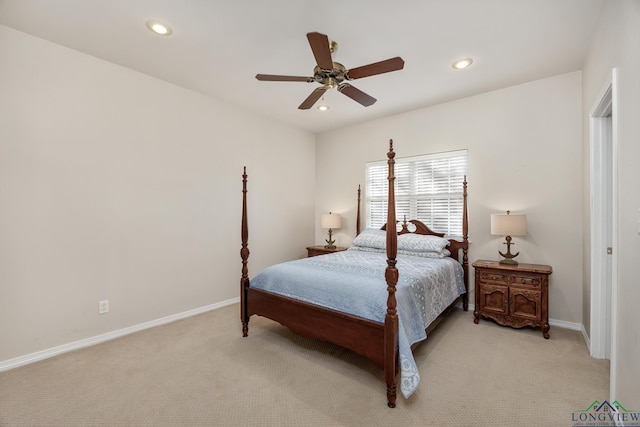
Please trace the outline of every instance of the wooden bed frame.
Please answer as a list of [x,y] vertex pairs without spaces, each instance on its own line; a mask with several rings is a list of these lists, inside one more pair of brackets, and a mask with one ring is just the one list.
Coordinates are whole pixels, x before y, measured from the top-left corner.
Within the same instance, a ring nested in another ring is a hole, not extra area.
[[[395,294],[399,275],[396,267],[397,245],[397,234],[409,233],[407,221],[403,222],[401,231],[397,233],[394,227],[382,227],[387,231],[386,238],[387,264],[385,272],[388,293],[387,310],[384,323],[373,321],[250,287],[247,264],[249,255],[248,242],[247,199],[247,176],[245,167],[243,175],[242,240],[241,256],[242,260],[242,274],[240,282],[241,293],[241,317],[243,337],[248,336],[248,325],[250,317],[255,314],[278,322],[300,335],[330,342],[351,350],[370,359],[374,364],[383,369],[387,390],[388,407],[396,407],[396,381],[398,370],[398,317],[396,308],[397,304]],[[467,292],[455,301],[426,329],[429,333],[461,299],[464,311],[468,311],[468,230],[467,207],[467,184],[465,179],[463,185],[463,241],[451,239],[449,248],[452,257],[462,264],[464,271],[464,282]],[[389,183],[387,224],[397,224],[395,212],[394,170],[395,156],[392,139],[387,153],[389,172],[388,179]],[[417,228],[413,233],[437,235],[443,237],[444,233],[435,233],[418,220],[409,221]],[[360,203],[358,190],[358,210],[357,233],[359,234]]]

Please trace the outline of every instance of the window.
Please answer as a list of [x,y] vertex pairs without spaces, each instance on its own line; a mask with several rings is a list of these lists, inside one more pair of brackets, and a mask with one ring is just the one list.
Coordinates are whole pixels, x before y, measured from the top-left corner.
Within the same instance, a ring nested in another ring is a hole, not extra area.
[[[467,171],[467,149],[450,152],[395,159],[395,176],[396,218],[401,221],[406,215],[407,220],[418,219],[435,231],[444,233],[448,236],[462,236],[463,194],[463,181]],[[385,224],[387,219],[388,165],[386,160],[366,163],[366,194],[365,198],[367,214],[366,221],[367,227],[379,228]]]

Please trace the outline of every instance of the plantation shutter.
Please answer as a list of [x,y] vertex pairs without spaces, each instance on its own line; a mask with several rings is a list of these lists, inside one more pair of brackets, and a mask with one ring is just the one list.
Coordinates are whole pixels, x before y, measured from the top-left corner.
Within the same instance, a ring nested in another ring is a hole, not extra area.
[[[395,159],[396,194],[396,218],[401,221],[404,217],[408,219],[418,219],[436,232],[444,232],[447,236],[456,237],[462,236],[463,194],[462,184],[467,171],[467,149],[450,152]],[[366,193],[365,200],[367,213],[366,220],[366,227],[379,228],[385,224],[387,218],[388,166],[386,161],[366,163]]]

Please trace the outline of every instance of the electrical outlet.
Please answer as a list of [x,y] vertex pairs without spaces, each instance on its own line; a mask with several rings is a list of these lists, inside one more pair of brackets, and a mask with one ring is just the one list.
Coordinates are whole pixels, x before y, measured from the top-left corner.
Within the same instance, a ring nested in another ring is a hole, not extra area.
[[103,300],[98,302],[98,314],[105,314],[109,312],[109,300]]

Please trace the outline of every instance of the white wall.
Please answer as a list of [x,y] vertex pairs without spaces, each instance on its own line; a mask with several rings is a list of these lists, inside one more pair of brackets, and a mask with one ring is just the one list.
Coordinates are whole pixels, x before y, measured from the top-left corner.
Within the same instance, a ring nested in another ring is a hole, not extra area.
[[[315,136],[274,123],[212,99],[153,78],[4,27],[0,26],[0,277],[0,361],[238,297],[241,265],[240,256],[241,173],[245,164],[249,173],[250,274],[271,263],[302,256],[314,236],[314,200]],[[110,299],[110,313],[98,316],[98,300]]]
[[[528,237],[514,239],[520,262],[550,264],[554,270],[550,280],[550,318],[579,324],[582,319],[582,236],[581,71],[566,74],[370,122],[320,135],[316,147],[316,179],[317,191],[316,216],[329,210],[343,214],[346,222],[337,234],[337,244],[349,245],[355,232],[355,193],[358,183],[364,184],[364,164],[369,161],[385,159],[389,139],[393,139],[397,156],[402,157],[468,148],[469,168],[470,262],[479,259],[499,259],[498,250],[503,250],[504,239],[490,235],[490,214],[508,209],[528,214]],[[322,230],[317,230],[316,241],[322,243],[324,236]]]
[[[640,315],[638,307],[640,296],[639,278],[640,274],[640,192],[638,186],[640,175],[638,164],[640,157],[640,53],[640,0],[619,0],[605,3],[584,70],[583,108],[584,126],[583,148],[586,153],[583,160],[585,172],[585,196],[583,211],[585,218],[589,218],[589,167],[588,156],[589,144],[588,117],[600,91],[611,74],[613,67],[617,68],[618,98],[617,102],[618,136],[618,195],[617,216],[618,230],[617,234],[618,248],[618,303],[616,345],[612,351],[617,355],[614,375],[617,381],[611,395],[628,408],[640,408]],[[584,250],[586,261],[590,252],[587,240]],[[589,264],[585,261],[585,273],[589,272]],[[589,301],[585,301],[585,309],[589,310]],[[586,221],[585,234],[590,229]],[[589,290],[587,282],[585,293]],[[585,322],[590,318],[586,314]]]

